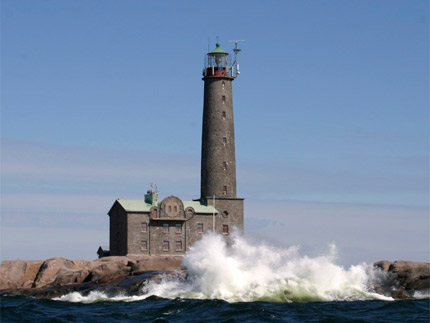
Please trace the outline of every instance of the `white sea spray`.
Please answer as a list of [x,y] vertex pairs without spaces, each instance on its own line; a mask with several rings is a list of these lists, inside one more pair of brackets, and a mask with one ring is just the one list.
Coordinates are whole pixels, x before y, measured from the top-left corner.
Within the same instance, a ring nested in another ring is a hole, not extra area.
[[86,297],[76,292],[57,298],[55,300],[89,303],[99,301],[135,301],[144,299],[150,296],[155,296],[172,299],[176,298],[197,299],[220,299],[229,302],[244,302],[261,301],[292,302],[364,300],[372,299],[391,300],[393,299],[376,293],[372,290],[373,282],[381,273],[365,263],[353,266],[347,269],[336,264],[337,250],[334,244],[329,245],[327,254],[316,257],[300,256],[299,247],[279,248],[260,243],[252,244],[242,237],[232,236],[229,246],[221,235],[209,233],[193,245],[185,255],[183,263],[188,271],[188,277],[185,281],[167,276],[159,282],[150,282],[143,287],[140,294],[135,296],[122,296],[108,297],[100,292],[91,292]]
[[193,245],[184,257],[184,264],[188,270],[189,276],[187,281],[181,282],[164,281],[160,284],[152,283],[148,284],[143,291],[146,295],[155,295],[160,297],[175,298],[221,299],[229,302],[276,301],[284,302],[293,301],[331,301],[340,300],[391,299],[375,293],[371,289],[370,265],[362,264],[345,269],[335,263],[337,252],[335,245],[331,243],[328,254],[313,258],[300,255],[298,246],[283,249],[265,245],[252,245],[241,237],[234,237],[230,247],[220,235],[207,234],[199,241]]
[[74,292],[64,295],[60,297],[53,298],[53,300],[87,304],[92,303],[103,301],[113,301],[111,302],[120,301],[130,302],[133,301],[138,301],[147,298],[147,295],[126,296],[122,295],[117,295],[113,297],[108,297],[105,293],[97,291],[92,291],[87,295],[83,295],[78,292]]

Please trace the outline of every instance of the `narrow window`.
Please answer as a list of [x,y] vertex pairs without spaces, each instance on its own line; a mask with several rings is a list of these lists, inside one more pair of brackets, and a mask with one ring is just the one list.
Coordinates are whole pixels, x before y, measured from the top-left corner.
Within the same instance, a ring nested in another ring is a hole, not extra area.
[[223,163],[223,167],[222,165],[223,169],[223,170],[227,170],[227,163],[225,160]]
[[176,241],[176,251],[182,251],[182,241]]
[[226,100],[226,98],[223,94],[222,99],[222,103],[225,104]]
[[144,222],[143,224],[142,222],[141,229],[142,232],[147,232],[148,226],[147,227],[147,223]]
[[171,212],[171,206],[169,204],[168,208],[168,212]]
[[147,241],[142,241],[141,244],[141,251],[145,251],[149,249],[148,248]]
[[226,111],[222,111],[222,117],[225,121],[226,117]]
[[223,195],[227,195],[227,186],[223,186]]
[[164,225],[163,223],[163,229],[162,230],[163,234],[167,234],[169,231],[169,225],[165,223]]
[[155,209],[152,209],[152,216],[153,218],[157,218],[157,209],[153,208]]
[[177,212],[177,206],[174,206],[174,212]]
[[228,138],[224,137],[222,139],[223,144],[226,145],[227,141],[227,139]]
[[180,224],[176,224],[176,233],[178,234],[182,233],[182,225]]
[[229,233],[229,229],[228,225],[223,225],[223,233],[224,235],[228,235]]
[[225,87],[225,81],[222,81],[222,86],[224,90]]
[[163,251],[169,251],[169,241],[163,241]]
[[201,234],[202,232],[203,234],[203,223],[198,223],[197,226],[197,233]]

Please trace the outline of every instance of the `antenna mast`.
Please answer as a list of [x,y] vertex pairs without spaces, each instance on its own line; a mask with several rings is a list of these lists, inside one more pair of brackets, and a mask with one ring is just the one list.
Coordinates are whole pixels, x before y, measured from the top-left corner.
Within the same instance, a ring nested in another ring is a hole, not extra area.
[[240,42],[244,42],[244,40],[232,40],[229,42],[234,42],[235,44],[235,46],[233,50],[234,54],[234,61],[232,64],[231,68],[230,68],[232,72],[232,76],[235,78],[240,74],[239,65],[239,64],[237,60],[237,54],[242,50],[238,48],[238,43]]

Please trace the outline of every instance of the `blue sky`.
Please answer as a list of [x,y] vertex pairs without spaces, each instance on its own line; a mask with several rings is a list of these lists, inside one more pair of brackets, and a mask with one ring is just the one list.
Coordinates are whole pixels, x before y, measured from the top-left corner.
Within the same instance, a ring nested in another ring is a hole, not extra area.
[[346,265],[383,259],[429,261],[429,1],[234,1],[215,3],[202,1],[19,1],[3,0],[1,4],[1,135],[2,139],[1,154],[1,259],[40,259],[55,256],[92,259],[98,246],[108,244],[108,211],[115,198],[141,198],[152,182],[157,182],[161,196],[176,195],[184,199],[198,198],[203,90],[201,75],[204,55],[219,35],[222,49],[232,51],[231,39],[244,39],[240,55],[241,75],[234,83],[234,100],[238,173],[238,194],[246,199],[246,234],[258,243],[264,241],[283,246],[300,245],[304,254],[316,255],[334,241],[340,250],[339,262]]

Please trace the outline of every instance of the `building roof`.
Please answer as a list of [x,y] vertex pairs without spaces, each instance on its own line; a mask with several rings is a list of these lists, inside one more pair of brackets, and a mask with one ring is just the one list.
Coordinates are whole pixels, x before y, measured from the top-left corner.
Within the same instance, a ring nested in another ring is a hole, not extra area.
[[149,204],[144,201],[144,200],[118,199],[117,198],[117,202],[128,212],[149,212],[151,207],[154,205]]
[[[122,199],[115,200],[128,212],[149,212],[153,205],[147,203],[143,200],[139,199],[140,200]],[[182,201],[184,205],[184,210],[188,207],[192,207],[196,213],[204,214],[208,214],[219,213],[213,206],[209,205],[207,206],[202,204],[198,201]],[[161,205],[161,201],[159,201],[157,206]]]
[[219,54],[228,55],[228,52],[225,51],[220,48],[220,44],[218,43],[216,43],[216,48],[208,53],[208,55]]
[[194,209],[196,213],[209,213],[207,214],[219,213],[213,206],[209,205],[207,206],[202,204],[198,201],[183,201],[184,206],[185,210],[187,207],[191,207]]

